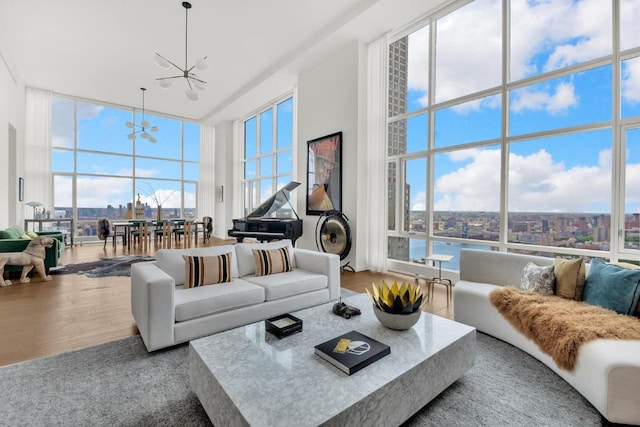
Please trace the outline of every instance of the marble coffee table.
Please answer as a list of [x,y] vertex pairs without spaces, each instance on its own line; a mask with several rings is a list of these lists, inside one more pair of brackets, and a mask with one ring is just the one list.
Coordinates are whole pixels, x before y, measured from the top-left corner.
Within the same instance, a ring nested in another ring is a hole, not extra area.
[[[346,319],[332,314],[332,303],[290,313],[303,320],[303,332],[279,339],[265,331],[265,322],[259,322],[192,341],[189,350],[189,373],[191,386],[214,425],[288,426],[345,425],[389,426],[401,424],[464,374],[475,362],[475,328],[443,318],[424,313],[414,327],[406,331],[393,331],[382,326],[375,317],[368,296],[362,294],[342,300],[361,309],[362,315]],[[314,354],[314,346],[350,330],[356,330],[390,346],[391,354],[349,376]]]

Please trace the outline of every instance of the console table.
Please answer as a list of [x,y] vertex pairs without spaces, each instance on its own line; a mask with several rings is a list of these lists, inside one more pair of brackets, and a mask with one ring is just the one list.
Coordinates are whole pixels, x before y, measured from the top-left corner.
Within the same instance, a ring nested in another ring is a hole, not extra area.
[[[24,227],[25,231],[29,231],[28,223],[34,223],[34,227],[33,231],[43,231],[43,223],[51,224],[52,223],[59,228],[61,224],[68,224],[69,229],[68,233],[70,237],[70,246],[74,245],[74,218],[51,218],[47,219],[24,219]],[[66,239],[66,232],[61,231],[65,237],[65,244],[67,244]],[[38,230],[35,229],[35,224],[38,224]]]

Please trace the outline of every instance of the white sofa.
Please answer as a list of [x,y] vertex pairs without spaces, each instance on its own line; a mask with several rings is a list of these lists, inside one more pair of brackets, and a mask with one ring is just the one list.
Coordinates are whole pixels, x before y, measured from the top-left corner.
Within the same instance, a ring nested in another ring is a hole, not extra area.
[[[146,347],[151,351],[185,342],[214,333],[338,299],[340,294],[340,267],[338,255],[294,248],[289,240],[267,243],[246,243],[213,247],[178,250],[165,249],[157,251],[155,262],[133,264],[131,271],[131,295],[132,313]],[[185,266],[184,255],[211,256],[232,252],[232,282],[183,289]],[[288,246],[291,256],[292,271],[256,277],[252,249],[273,249]]]
[[455,284],[454,291],[455,320],[474,327],[478,330],[512,344],[541,361],[576,389],[611,423],[640,425],[640,341],[634,340],[623,341],[604,339],[600,339],[583,344],[580,349],[574,370],[570,372],[559,368],[548,354],[542,352],[535,343],[527,338],[511,325],[490,302],[488,293],[501,286],[510,286],[519,287],[523,268],[530,261],[540,266],[553,264],[554,260],[550,258],[498,252],[462,249],[460,261],[460,280]]

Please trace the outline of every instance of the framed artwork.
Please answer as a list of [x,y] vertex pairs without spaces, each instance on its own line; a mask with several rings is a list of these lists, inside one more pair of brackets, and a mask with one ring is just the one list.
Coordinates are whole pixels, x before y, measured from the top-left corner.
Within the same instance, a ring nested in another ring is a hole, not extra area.
[[308,141],[307,176],[306,215],[320,215],[325,212],[334,210],[341,212],[342,208],[342,172],[341,163],[342,132],[338,132]]
[[19,177],[18,186],[18,197],[19,201],[24,201],[24,179],[21,177]]

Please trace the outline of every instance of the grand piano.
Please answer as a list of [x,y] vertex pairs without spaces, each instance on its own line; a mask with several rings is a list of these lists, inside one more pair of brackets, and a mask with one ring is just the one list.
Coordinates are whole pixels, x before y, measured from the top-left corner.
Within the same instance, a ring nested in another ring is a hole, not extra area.
[[[233,228],[228,231],[228,235],[236,238],[240,243],[246,237],[254,238],[262,242],[267,241],[283,239],[291,239],[294,246],[296,241],[302,234],[302,221],[291,204],[289,196],[291,191],[301,184],[298,182],[292,181],[277,192],[252,212],[245,218],[233,219]],[[294,214],[296,218],[292,218],[290,212]],[[289,205],[290,211],[286,209]]]

